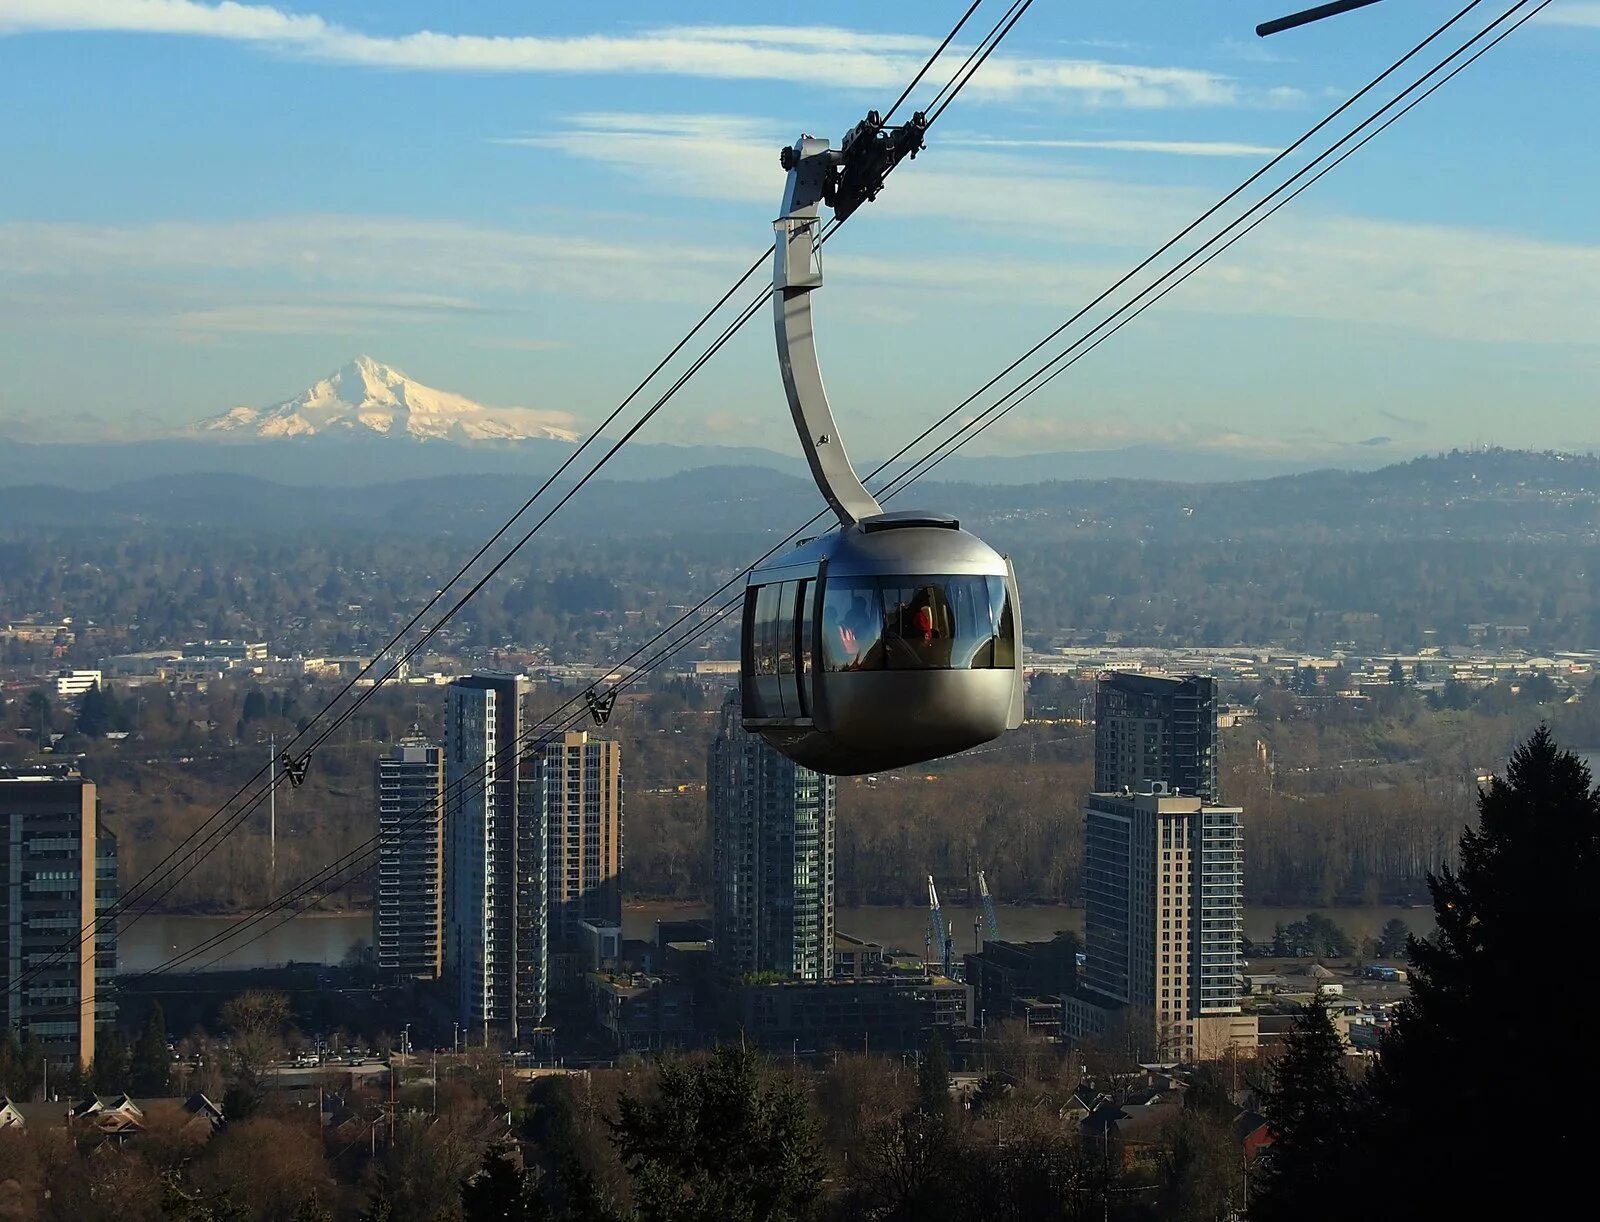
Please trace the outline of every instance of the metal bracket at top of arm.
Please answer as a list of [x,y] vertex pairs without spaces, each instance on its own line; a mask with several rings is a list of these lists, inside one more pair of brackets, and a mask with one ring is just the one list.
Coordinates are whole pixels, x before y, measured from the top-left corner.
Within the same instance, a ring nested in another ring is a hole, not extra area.
[[833,184],[840,156],[825,141],[803,136],[783,154],[789,172],[781,216],[775,221],[774,288],[774,319],[780,370],[799,440],[818,488],[845,527],[881,512],[881,507],[857,477],[839,435],[822,379],[815,345],[810,295],[823,282],[816,249],[820,205]]

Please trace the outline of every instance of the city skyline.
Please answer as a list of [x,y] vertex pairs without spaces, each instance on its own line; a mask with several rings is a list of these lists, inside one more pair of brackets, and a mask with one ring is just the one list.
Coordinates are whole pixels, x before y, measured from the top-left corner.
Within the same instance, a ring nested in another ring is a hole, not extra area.
[[[0,429],[15,437],[143,436],[243,404],[270,405],[365,350],[480,402],[592,425],[762,246],[781,183],[775,150],[803,128],[834,138],[904,81],[956,13],[823,7],[808,26],[751,26],[710,0],[661,18],[634,6],[556,15],[485,6],[467,28],[440,28],[422,7],[396,4],[381,16],[335,2],[304,8],[120,0],[106,5],[13,3],[0,18],[11,124],[31,124],[48,97],[55,140],[18,142],[3,197],[0,262],[9,282]],[[1600,443],[1574,405],[1592,373],[1597,247],[1565,166],[1581,151],[1600,7],[1556,5],[1181,293],[984,441],[994,452],[1099,448],[1140,440],[1273,453],[1334,454],[1363,441],[1401,453],[1496,440],[1581,449]],[[1094,16],[1031,10],[911,165],[839,243],[822,312],[833,388],[863,445],[876,446],[1037,338],[1347,95],[1438,16],[1391,4],[1262,43],[1249,36],[1259,5],[1177,13],[1144,2]],[[790,447],[767,343],[748,333],[692,389],[655,437]],[[916,335],[920,359],[885,385],[875,355],[887,335]],[[1550,115],[1540,90],[1560,89],[1568,105]],[[86,334],[102,359],[76,359]]]

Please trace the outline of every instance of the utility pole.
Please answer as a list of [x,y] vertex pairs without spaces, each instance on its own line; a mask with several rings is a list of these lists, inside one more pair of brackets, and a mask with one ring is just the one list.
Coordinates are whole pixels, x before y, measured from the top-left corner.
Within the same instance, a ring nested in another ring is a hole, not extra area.
[[276,859],[276,756],[274,731],[269,736],[269,830],[271,893],[277,893]]

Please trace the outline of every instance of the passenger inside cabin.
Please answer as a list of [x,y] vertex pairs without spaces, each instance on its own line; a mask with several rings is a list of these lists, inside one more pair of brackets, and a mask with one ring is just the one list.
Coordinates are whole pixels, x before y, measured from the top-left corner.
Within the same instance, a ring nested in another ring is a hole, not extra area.
[[882,626],[864,594],[855,591],[848,608],[841,616],[837,605],[830,599],[824,609],[824,627],[823,638],[826,668],[831,671],[878,669],[882,667]]

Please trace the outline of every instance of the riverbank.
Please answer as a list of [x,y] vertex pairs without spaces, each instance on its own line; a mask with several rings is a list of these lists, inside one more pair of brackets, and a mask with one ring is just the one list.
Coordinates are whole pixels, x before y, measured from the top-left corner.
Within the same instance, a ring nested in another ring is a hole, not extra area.
[[[203,952],[182,967],[197,971],[222,954],[213,967],[234,969],[275,966],[290,962],[339,964],[353,949],[372,941],[372,923],[370,911],[312,913],[274,928],[275,917],[254,927],[231,943]],[[151,915],[124,931],[119,940],[119,971],[148,971],[238,925],[241,916]],[[1253,941],[1268,941],[1276,924],[1289,924],[1317,911],[1357,940],[1376,935],[1387,921],[1398,916],[1418,935],[1434,928],[1432,908],[1368,907],[1362,908],[1257,907],[1245,910],[1245,935]],[[922,953],[928,941],[929,917],[925,908],[864,906],[837,910],[835,920],[837,931],[914,953]],[[1001,938],[1017,941],[1048,939],[1063,930],[1083,935],[1083,909],[1065,906],[996,904]],[[709,910],[704,904],[668,901],[634,901],[623,905],[624,937],[653,941],[657,921],[706,918]],[[958,954],[973,950],[976,909],[952,906],[944,909]]]

